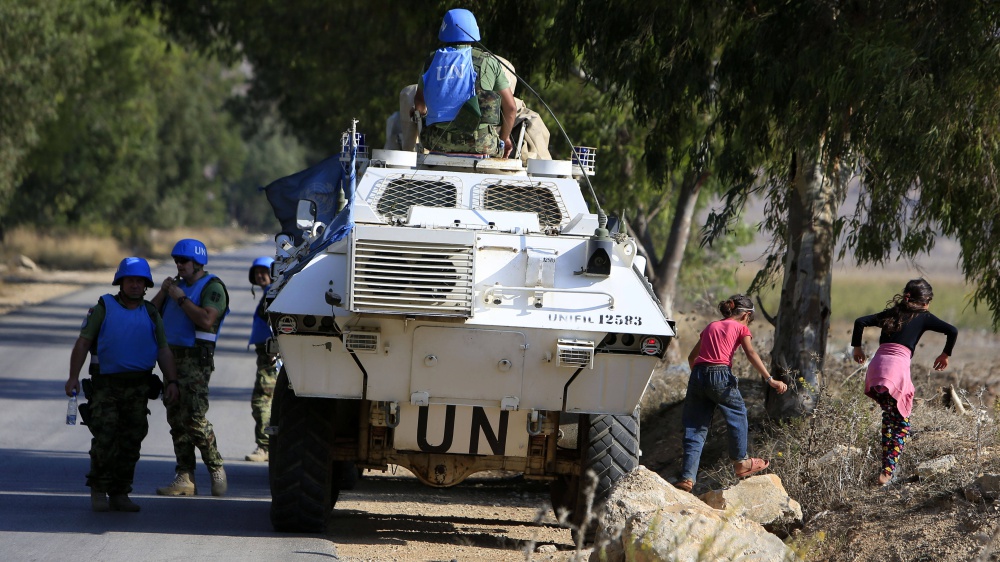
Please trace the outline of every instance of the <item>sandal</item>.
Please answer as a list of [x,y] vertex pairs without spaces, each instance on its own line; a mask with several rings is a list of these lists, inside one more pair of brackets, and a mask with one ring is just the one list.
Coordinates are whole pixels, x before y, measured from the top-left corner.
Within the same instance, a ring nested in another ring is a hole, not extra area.
[[769,467],[769,461],[758,458],[747,459],[752,463],[748,469],[742,470],[734,467],[734,471],[737,478],[743,479],[759,472]]
[[688,479],[683,479],[672,484],[677,488],[683,491],[690,493],[693,488],[694,482]]

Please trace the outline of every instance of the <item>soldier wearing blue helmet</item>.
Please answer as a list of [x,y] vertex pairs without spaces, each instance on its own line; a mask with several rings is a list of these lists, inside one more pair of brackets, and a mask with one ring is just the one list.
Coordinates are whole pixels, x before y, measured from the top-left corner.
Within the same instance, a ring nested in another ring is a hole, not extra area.
[[472,153],[508,158],[513,148],[510,136],[515,121],[516,106],[511,85],[496,57],[472,45],[480,40],[480,32],[475,16],[466,9],[452,9],[445,14],[439,32],[439,40],[445,44],[429,57],[418,85],[414,100],[415,110],[425,117],[425,125],[420,137],[423,147],[431,151],[457,153]]
[[248,273],[252,294],[254,287],[262,287],[263,294],[254,313],[249,343],[255,347],[256,357],[256,378],[251,400],[252,415],[255,421],[255,435],[256,449],[244,458],[248,461],[257,462],[269,461],[269,436],[264,432],[270,422],[271,404],[278,372],[278,356],[267,352],[266,341],[273,335],[265,315],[267,291],[273,281],[269,271],[274,258],[263,256],[253,261]]
[[[137,512],[141,508],[129,499],[142,441],[148,433],[147,402],[153,392],[158,396],[161,383],[151,373],[157,363],[167,381],[163,394],[166,403],[172,404],[178,401],[177,373],[161,316],[154,305],[144,299],[145,291],[154,285],[148,263],[143,258],[129,257],[120,262],[112,284],[121,287],[117,295],[105,294],[88,313],[71,353],[69,376],[64,388],[68,396],[78,392],[82,386],[88,402],[80,409],[93,436],[90,452],[91,462],[86,484],[91,488],[91,509],[96,512],[116,511]],[[88,353],[96,354],[97,360],[89,378],[80,383],[79,374]]]
[[167,420],[170,426],[176,459],[176,476],[171,484],[157,489],[159,495],[197,495],[194,474],[196,466],[195,449],[200,451],[202,460],[210,472],[212,496],[223,496],[227,490],[227,481],[213,426],[207,418],[209,383],[214,367],[215,346],[222,323],[229,310],[229,296],[224,283],[216,276],[205,271],[204,267],[208,261],[208,252],[203,242],[193,239],[182,239],[176,243],[171,253],[179,275],[166,278],[152,301],[162,312],[168,341],[176,359],[181,395],[180,400],[173,404],[167,404]]

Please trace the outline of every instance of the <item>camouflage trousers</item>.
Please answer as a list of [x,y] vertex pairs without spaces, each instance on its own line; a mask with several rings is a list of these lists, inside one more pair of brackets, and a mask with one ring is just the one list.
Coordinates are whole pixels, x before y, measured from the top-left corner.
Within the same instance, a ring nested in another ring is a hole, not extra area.
[[269,448],[269,437],[264,431],[270,422],[271,406],[277,375],[277,356],[266,353],[264,344],[257,344],[256,349],[257,356],[256,365],[256,379],[251,400],[252,415],[255,422],[255,439],[257,446],[265,450]]
[[140,456],[141,443],[148,432],[148,419],[147,396],[149,389],[146,379],[138,383],[98,379],[93,382],[88,404],[90,412],[88,427],[93,435],[90,452],[90,469],[87,475],[87,485],[95,491],[117,494],[131,492],[135,469]]
[[426,127],[421,133],[421,141],[423,148],[436,152],[484,154],[496,157],[503,155],[500,146],[499,131],[497,127],[490,125],[481,125],[474,131],[462,131],[449,127],[449,122]]
[[206,417],[209,406],[209,381],[215,366],[211,357],[205,358],[175,355],[180,397],[172,404],[165,404],[167,421],[169,425],[176,459],[176,472],[194,472],[196,467],[195,448],[200,451],[202,460],[211,472],[223,467],[223,460],[219,452],[213,426]]

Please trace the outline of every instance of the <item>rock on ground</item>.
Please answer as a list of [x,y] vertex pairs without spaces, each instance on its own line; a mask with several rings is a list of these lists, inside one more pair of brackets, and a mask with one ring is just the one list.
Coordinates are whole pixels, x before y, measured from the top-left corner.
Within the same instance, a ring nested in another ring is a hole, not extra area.
[[598,531],[590,561],[631,561],[674,560],[678,561],[733,560],[767,562],[797,559],[794,553],[777,537],[767,532],[762,525],[747,518],[715,509],[688,493],[679,490],[645,467],[640,467],[619,481],[612,490],[598,523]]

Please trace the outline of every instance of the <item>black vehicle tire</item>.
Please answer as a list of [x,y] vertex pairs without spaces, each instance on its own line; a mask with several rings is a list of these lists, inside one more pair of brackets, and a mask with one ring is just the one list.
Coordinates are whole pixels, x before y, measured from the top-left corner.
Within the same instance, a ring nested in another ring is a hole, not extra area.
[[[277,377],[272,398],[272,404],[269,422],[269,426],[278,429],[278,433],[271,434],[268,439],[269,451],[272,452],[277,449],[280,430],[280,413],[282,401],[288,389],[289,384],[287,374],[282,366]],[[268,465],[268,471],[269,487],[273,490],[274,484],[274,480],[273,476],[276,470],[275,461],[275,454],[269,454]]]
[[330,519],[331,511],[339,496],[340,478],[333,478],[335,467],[338,471],[342,468],[333,460],[332,451],[335,436],[334,415],[336,405],[335,400],[297,397],[287,384],[279,403],[279,437],[270,447],[271,506],[270,515],[273,528],[280,532],[294,532],[317,533],[324,532]]
[[[607,499],[614,484],[624,476],[639,466],[639,420],[637,415],[581,415],[580,437],[586,436],[586,441],[578,444],[581,450],[581,476],[566,476],[553,481],[550,488],[550,496],[554,510],[558,516],[560,509],[567,512],[566,522],[572,527],[575,541],[580,541],[579,531],[586,522],[585,541],[592,542],[596,529],[595,521],[586,521],[590,491],[593,487],[593,499],[590,510],[592,515],[597,513]],[[588,472],[593,472],[594,480],[590,480]]]
[[353,490],[355,487],[359,479],[359,471],[354,462],[342,461],[338,470],[336,469],[333,478],[340,478],[340,490]]

